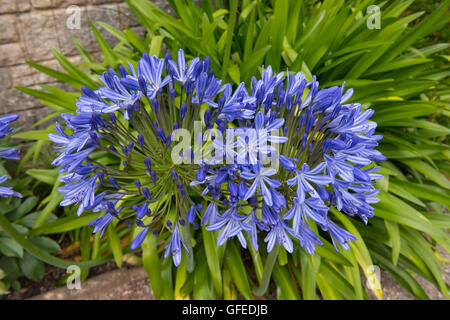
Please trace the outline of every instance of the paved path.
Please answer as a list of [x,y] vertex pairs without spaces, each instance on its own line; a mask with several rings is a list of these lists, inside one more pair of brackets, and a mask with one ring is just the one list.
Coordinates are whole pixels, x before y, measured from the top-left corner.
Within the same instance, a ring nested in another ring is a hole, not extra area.
[[69,299],[74,300],[154,300],[147,276],[143,267],[137,268],[124,268],[111,271],[104,273],[81,282],[80,286],[81,290],[70,290],[66,287],[60,287],[56,289],[36,296],[30,299],[39,300],[65,300]]

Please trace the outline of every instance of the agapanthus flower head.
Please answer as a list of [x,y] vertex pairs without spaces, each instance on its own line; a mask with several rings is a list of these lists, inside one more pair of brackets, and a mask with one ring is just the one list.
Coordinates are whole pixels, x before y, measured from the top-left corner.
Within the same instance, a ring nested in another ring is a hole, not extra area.
[[[10,114],[8,115],[0,116],[0,139],[4,138],[8,134],[9,134],[13,131],[10,125],[11,122],[16,121],[20,116],[16,114]],[[18,156],[19,150],[12,148],[0,148],[0,158],[12,160],[18,160],[19,158]],[[20,197],[21,199],[22,195],[20,193],[13,191],[12,187],[0,186],[0,197],[5,198],[13,196]],[[2,175],[4,176],[0,176],[0,184],[7,180],[7,175]]]
[[366,223],[373,214],[372,204],[376,202],[375,180],[382,178],[375,163],[386,159],[375,148],[382,137],[374,134],[377,124],[368,120],[374,112],[356,103],[346,103],[353,91],[337,86],[321,89],[315,77],[309,82],[303,73],[275,73],[270,66],[263,69],[261,80],[253,77],[249,90],[244,82],[235,87],[216,78],[210,68],[209,59],[194,58],[188,63],[181,49],[175,62],[167,54],[164,60],[145,53],[135,69],[131,64],[104,73],[100,78],[103,85],[95,90],[85,88],[77,102],[77,114],[63,116],[67,128],[56,125],[56,134],[48,135],[57,145],[58,156],[53,162],[65,175],[60,179],[67,184],[58,190],[65,194],[61,205],[78,205],[78,215],[86,210],[105,211],[103,216],[93,221],[94,232],[104,231],[114,218],[129,224],[129,217],[135,217],[136,233],[131,245],[134,250],[149,236],[171,233],[165,246],[165,257],[171,254],[176,265],[182,260],[182,247],[188,247],[198,225],[210,232],[218,232],[218,246],[236,237],[244,248],[251,244],[257,250],[265,241],[269,252],[277,242],[290,253],[300,246],[311,255],[322,242],[315,230],[338,247],[349,248],[349,241],[357,239],[352,234],[339,226],[330,208],[334,208],[350,216],[357,216]]

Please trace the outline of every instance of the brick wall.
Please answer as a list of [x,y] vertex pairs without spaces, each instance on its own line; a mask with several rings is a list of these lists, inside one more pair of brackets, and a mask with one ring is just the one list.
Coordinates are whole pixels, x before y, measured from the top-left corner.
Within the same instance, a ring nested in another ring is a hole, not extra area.
[[[99,49],[88,23],[89,19],[95,21],[103,21],[119,29],[123,29],[127,26],[132,27],[139,35],[144,36],[144,29],[136,24],[136,22],[129,18],[132,14],[124,1],[118,0],[0,0],[0,115],[13,112],[21,114],[21,118],[19,122],[27,127],[50,112],[50,109],[42,105],[37,99],[22,93],[14,88],[14,86],[26,86],[32,88],[39,88],[38,84],[50,84],[61,87],[60,83],[28,66],[24,61],[29,60],[54,68],[61,69],[51,53],[49,48],[54,47],[75,63],[82,62],[72,42],[72,37],[77,38],[82,45],[91,53],[97,53]],[[80,29],[68,29],[67,22],[73,12],[67,9],[75,4],[80,10]],[[102,34],[110,45],[116,45],[114,37],[104,30],[99,28]],[[158,0],[153,2],[167,10],[167,1]]]

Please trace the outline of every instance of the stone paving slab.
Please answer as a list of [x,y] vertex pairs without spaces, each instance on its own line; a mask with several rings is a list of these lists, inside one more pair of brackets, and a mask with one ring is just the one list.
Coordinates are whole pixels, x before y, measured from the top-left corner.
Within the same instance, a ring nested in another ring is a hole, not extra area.
[[134,268],[123,268],[104,273],[81,282],[80,290],[73,289],[71,290],[64,286],[48,292],[35,296],[30,300],[155,300],[150,287],[147,275],[143,267],[136,267]]

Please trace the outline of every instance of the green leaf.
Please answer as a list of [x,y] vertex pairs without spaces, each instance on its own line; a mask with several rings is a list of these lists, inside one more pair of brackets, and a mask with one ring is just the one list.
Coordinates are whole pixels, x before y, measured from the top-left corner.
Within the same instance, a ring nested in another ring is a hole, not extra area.
[[[42,65],[31,61],[26,61],[27,64],[39,71],[48,75],[57,80],[61,81],[70,85],[78,89],[84,84],[84,83],[75,77],[48,67]],[[24,87],[17,87],[21,92]]]
[[239,68],[237,64],[233,64],[229,67],[228,72],[228,73],[231,79],[237,84],[241,83],[240,82],[240,72]]
[[425,212],[421,212],[427,219],[435,225],[441,228],[450,228],[450,215],[446,214],[442,214]]
[[399,268],[393,264],[384,255],[374,251],[371,251],[375,262],[390,272],[394,279],[410,292],[414,295],[420,299],[428,300],[430,299],[417,281],[412,277],[408,271],[403,269],[404,268]]
[[441,243],[445,248],[450,248],[447,234],[435,226],[419,212],[396,197],[388,193],[381,191],[379,195],[380,201],[375,208],[375,216],[404,225],[409,226],[413,228],[427,233]]
[[385,225],[389,235],[392,246],[392,261],[394,265],[397,265],[397,262],[400,254],[401,248],[401,240],[400,236],[399,227],[397,223],[391,222],[387,220],[385,220]]
[[18,278],[21,274],[20,269],[18,263],[18,259],[10,257],[2,256],[0,258],[0,267],[6,274],[6,275],[5,279],[10,280],[14,280]]
[[184,297],[189,297],[193,290],[195,274],[194,273],[190,273],[189,275],[188,273],[187,279],[183,285],[180,290],[180,294]]
[[[34,226],[41,215],[41,213],[42,212],[38,211],[27,215],[20,220],[20,223],[29,228],[33,228],[33,226]],[[51,214],[49,215],[48,215],[45,222],[51,222],[56,220],[57,219],[55,215]]]
[[343,256],[340,252],[336,251],[334,247],[327,240],[320,236],[319,237],[323,244],[319,246],[316,246],[316,252],[319,256],[330,260],[336,263],[343,265],[350,266],[352,265],[350,261]]
[[325,276],[319,273],[317,275],[317,281],[318,287],[322,296],[325,300],[342,300],[342,296],[340,294],[328,281],[325,277]]
[[252,257],[253,264],[258,281],[261,283],[261,281],[263,276],[263,272],[264,268],[262,262],[260,253],[251,245],[250,241],[247,241],[249,250]]
[[50,253],[53,253],[58,251],[61,250],[61,249],[58,243],[52,239],[51,239],[47,237],[36,237],[28,239],[33,243],[33,244],[42,249]]
[[254,294],[257,296],[263,296],[266,292],[269,286],[269,284],[273,270],[274,266],[277,262],[277,259],[279,251],[279,246],[280,245],[276,244],[275,245],[269,253],[267,257],[265,262],[263,271],[260,282],[260,286],[254,290]]
[[[362,237],[358,230],[348,217],[343,214],[336,209],[332,208],[331,210],[334,214],[342,223],[347,230],[353,234],[356,238],[362,240],[351,241],[349,244],[362,270],[368,279],[371,275],[371,267],[373,264],[369,251],[366,245],[362,239]],[[377,298],[381,300],[382,296],[381,284],[380,284],[378,279],[375,279],[376,283],[371,289]]]
[[341,273],[336,270],[326,262],[322,262],[320,266],[319,272],[339,293],[343,294],[346,298],[354,300],[356,298],[354,290],[351,284],[343,277]]
[[173,300],[174,298],[173,281],[173,263],[172,258],[170,255],[169,258],[165,259],[165,260],[162,265],[162,270],[161,274],[162,278],[164,291],[162,299],[167,300]]
[[377,73],[381,73],[411,66],[426,63],[432,61],[432,59],[417,58],[415,59],[403,59],[396,61],[379,65],[373,68],[369,69],[366,75],[369,75]]
[[90,54],[81,44],[76,38],[72,37],[72,42],[77,49],[80,55],[86,62],[93,63],[93,60]]
[[58,169],[30,169],[26,171],[27,174],[38,180],[47,184],[54,185],[57,181],[58,175],[59,177]]
[[198,254],[196,260],[196,266],[194,271],[193,300],[209,300],[213,299],[213,289],[210,283],[211,277],[206,275],[208,275],[208,267],[205,252],[203,247],[199,247]]
[[158,255],[157,248],[157,239],[153,234],[149,234],[145,239],[142,244],[142,254],[143,264],[146,271],[148,275],[151,287],[154,294],[157,299],[161,299],[164,291],[163,282],[161,275],[161,271],[160,262]]
[[34,131],[29,131],[17,133],[13,135],[13,137],[19,139],[38,140],[50,141],[50,139],[48,137],[49,132],[46,130],[38,130]]
[[162,36],[156,36],[152,38],[150,46],[149,54],[154,55],[159,55],[161,51],[162,44],[163,38]]
[[40,260],[52,265],[63,268],[67,268],[68,266],[75,265],[79,266],[81,268],[87,268],[99,265],[109,260],[111,256],[107,255],[101,258],[94,260],[80,262],[70,261],[58,258],[53,256],[46,252],[42,250],[27,239],[17,232],[7,219],[2,215],[0,215],[0,227],[12,238],[28,252]]
[[121,243],[120,244],[120,239],[113,225],[114,224],[110,224],[107,229],[108,235],[108,239],[109,247],[112,253],[117,266],[121,269],[122,263],[122,256],[123,258]]
[[118,56],[117,55],[109,46],[106,41],[100,33],[93,22],[90,20],[89,22],[92,30],[99,46],[104,56],[105,61],[107,65],[113,68],[117,65],[117,60]]
[[208,266],[211,276],[214,287],[218,295],[221,296],[222,294],[222,281],[221,268],[218,254],[217,249],[217,243],[215,233],[207,231],[203,226],[202,228],[202,233],[207,262]]
[[222,66],[223,70],[223,74],[224,78],[226,76],[226,72],[228,69],[228,65],[230,60],[231,54],[231,49],[234,31],[235,26],[236,22],[236,16],[238,4],[238,0],[231,0],[230,6],[230,10],[229,14],[227,32],[227,36],[225,44],[225,47],[223,51],[223,64]]
[[44,277],[45,271],[45,266],[43,262],[37,259],[33,256],[27,252],[25,252],[23,258],[19,260],[19,264],[22,272],[28,279],[35,281],[40,281]]
[[392,107],[386,108],[384,110],[376,111],[373,117],[374,121],[380,122],[397,120],[423,116],[435,113],[437,111],[437,107],[433,105],[422,103],[422,104],[410,102],[400,103],[402,104],[397,103],[392,105]]
[[[148,47],[148,45],[138,36],[134,30],[130,28],[126,28],[124,31],[125,37],[126,35],[126,40],[140,52],[146,52]],[[151,49],[149,54],[155,54],[157,53],[152,53]],[[158,56],[159,54],[159,50],[157,54]],[[155,37],[152,40],[153,43],[153,40]]]
[[[376,62],[383,54],[389,50],[391,46],[388,44],[384,45],[380,45],[372,52],[366,54],[359,59],[357,63],[355,63],[351,69],[347,74],[346,78],[353,79],[358,78]],[[394,40],[400,36],[400,35],[406,27],[408,23],[416,19],[424,13],[419,11],[418,13],[412,14],[402,18],[395,22],[381,29],[381,30],[374,40]]]
[[411,167],[415,169],[421,173],[425,176],[429,178],[439,185],[447,189],[450,189],[450,182],[447,177],[446,177],[441,173],[437,170],[426,163],[422,161],[417,159],[418,160],[402,160],[402,162]]
[[49,234],[61,233],[77,229],[88,224],[90,222],[99,217],[100,217],[101,213],[94,213],[83,215],[79,217],[75,215],[76,216],[71,216],[60,218],[57,220],[45,224],[41,227],[31,230],[29,235],[32,236],[42,235]]
[[26,214],[30,212],[36,205],[39,200],[36,196],[32,196],[27,198],[26,198],[15,211],[11,212],[8,216],[12,221],[14,221],[21,218]]
[[52,211],[56,209],[56,208],[64,198],[64,195],[60,193],[57,190],[58,185],[59,187],[59,183],[57,183],[56,185],[55,183],[54,191],[52,191],[51,198],[50,200],[44,208],[40,213],[38,218],[37,218],[35,223],[32,228],[37,228],[42,226],[44,223],[49,222],[47,218],[51,215]]
[[402,235],[413,247],[416,254],[420,256],[422,260],[426,265],[432,274],[435,280],[436,284],[446,299],[450,299],[449,298],[448,288],[446,283],[443,278],[441,271],[444,268],[438,263],[433,251],[430,247],[427,241],[419,234],[410,231],[406,229],[402,233]]
[[98,84],[90,78],[90,76],[86,73],[81,70],[76,66],[72,63],[63,55],[57,50],[51,47],[51,51],[54,56],[58,61],[63,68],[73,77],[79,79],[79,80],[83,85],[88,87],[93,90],[97,88]]
[[[90,243],[91,235],[90,229],[87,225],[80,230],[79,242],[80,240],[80,245],[81,261],[85,261],[90,259],[91,253],[91,241]],[[89,275],[90,270],[88,269],[82,269],[81,272],[80,277],[81,275],[81,280],[85,280]]]
[[417,25],[409,30],[409,32],[398,41],[380,60],[385,61],[391,61],[391,60],[413,44],[416,40],[424,38],[428,34],[429,34],[445,25],[450,19],[450,15],[443,18],[441,17],[448,12],[448,8],[450,4],[449,0],[441,3],[438,9],[434,10],[431,14],[424,19]]
[[2,237],[0,237],[0,252],[4,255],[8,257],[15,257],[22,258],[23,256],[23,249],[17,242],[10,238]]
[[399,184],[395,183],[392,178],[390,181],[389,190],[390,191],[395,194],[418,205],[424,207],[426,206],[422,201],[405,190],[402,185],[404,183]]
[[98,22],[99,27],[100,26],[110,33],[114,36],[121,41],[128,42],[128,40],[124,33],[124,32],[121,31],[115,28],[109,24],[101,21]]
[[296,288],[293,283],[294,283],[294,279],[289,273],[286,266],[281,266],[277,263],[275,263],[273,271],[273,277],[277,285],[281,290],[283,297],[288,300],[300,300],[300,296]]
[[289,6],[289,2],[286,0],[277,0],[274,5],[273,22],[271,26],[271,30],[270,35],[273,43],[271,51],[267,57],[268,64],[273,66],[274,70],[279,70],[280,66],[280,58],[282,49],[283,41],[286,31]]
[[174,291],[174,297],[177,301],[178,300],[184,299],[189,298],[181,292],[181,290],[187,280],[188,275],[187,270],[187,258],[185,252],[184,254],[183,252],[181,261],[176,270],[175,286]]
[[304,300],[317,300],[316,291],[316,274],[318,270],[318,266],[320,266],[320,261],[321,259],[319,255],[315,256],[311,256],[302,250],[300,250],[301,270],[301,288],[303,295]]
[[241,73],[241,79],[245,80],[249,78],[255,68],[262,63],[264,57],[266,53],[270,50],[271,46],[266,46],[257,50],[252,53],[249,59],[249,62],[245,64],[242,68]]
[[393,42],[394,41],[378,40],[368,40],[370,41],[366,41],[357,43],[350,45],[347,46],[342,49],[338,50],[331,55],[333,57],[339,56],[344,54],[351,53],[369,48],[376,47],[381,45],[392,44]]
[[227,251],[225,255],[225,264],[230,273],[234,283],[237,288],[242,295],[245,299],[250,300],[253,298],[247,276],[242,275],[246,275],[246,271],[240,255],[239,251],[234,242],[229,241],[227,245]]

